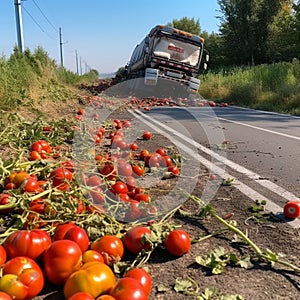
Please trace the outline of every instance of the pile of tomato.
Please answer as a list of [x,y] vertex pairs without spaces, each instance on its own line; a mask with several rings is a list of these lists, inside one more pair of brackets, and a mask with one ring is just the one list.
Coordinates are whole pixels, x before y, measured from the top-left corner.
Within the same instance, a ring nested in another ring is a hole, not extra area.
[[[18,230],[10,234],[0,246],[0,263],[2,267],[2,276],[0,280],[0,293],[1,299],[13,299],[20,300],[33,298],[41,293],[46,281],[62,289],[65,299],[80,300],[90,299],[143,300],[148,299],[152,286],[152,278],[146,269],[138,267],[127,268],[117,276],[113,271],[113,266],[122,260],[126,252],[136,256],[143,251],[151,251],[152,243],[146,238],[151,236],[151,229],[146,226],[136,226],[131,228],[121,237],[113,235],[104,235],[93,241],[90,240],[87,231],[73,222],[66,222],[57,225],[52,235],[43,229]],[[190,251],[190,237],[184,230],[176,229],[168,233],[164,241],[165,248],[174,256],[180,256]]]
[[[180,174],[180,167],[165,148],[158,148],[154,151],[150,151],[145,148],[140,149],[138,143],[126,141],[126,130],[131,127],[131,121],[115,119],[104,125],[88,128],[88,136],[96,146],[92,153],[93,161],[74,161],[70,157],[68,148],[63,145],[53,145],[46,137],[54,130],[52,126],[42,127],[46,138],[33,141],[27,150],[27,160],[13,164],[12,170],[6,169],[2,172],[0,202],[0,214],[7,217],[12,227],[1,233],[0,262],[2,273],[0,279],[0,298],[21,300],[30,299],[42,294],[46,284],[50,283],[62,291],[65,299],[76,300],[94,299],[103,300],[148,299],[152,286],[152,278],[147,270],[123,259],[132,257],[135,259],[142,254],[151,253],[158,246],[164,248],[173,256],[177,257],[189,252],[191,243],[188,233],[175,227],[167,227],[158,235],[153,225],[158,214],[156,203],[149,191],[139,184],[139,180],[146,174],[159,171],[170,174],[175,178]],[[92,216],[101,216],[100,221],[108,215],[110,221],[94,225],[99,227],[97,235],[93,234],[86,220]],[[151,140],[154,134],[145,130],[138,139],[145,141]],[[84,123],[85,111],[79,110],[76,118]],[[111,231],[116,233],[106,234],[107,225],[121,227]],[[110,225],[112,211],[116,212],[114,221]],[[92,119],[98,120],[95,114]]]

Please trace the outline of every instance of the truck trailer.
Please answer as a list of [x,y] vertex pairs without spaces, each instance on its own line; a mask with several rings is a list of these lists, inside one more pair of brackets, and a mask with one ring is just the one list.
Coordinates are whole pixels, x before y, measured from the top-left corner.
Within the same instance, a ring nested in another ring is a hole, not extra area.
[[[187,93],[197,94],[200,84],[200,80],[196,77],[199,73],[201,63],[204,50],[204,39],[198,36],[169,26],[156,25],[149,33],[136,47],[133,52],[129,62],[125,67],[127,79],[142,79],[144,85],[149,86],[166,85],[166,83],[171,82],[178,84],[184,88]],[[205,55],[205,61],[202,67],[206,68],[206,64],[209,58],[208,55]],[[131,84],[134,86],[134,82]]]

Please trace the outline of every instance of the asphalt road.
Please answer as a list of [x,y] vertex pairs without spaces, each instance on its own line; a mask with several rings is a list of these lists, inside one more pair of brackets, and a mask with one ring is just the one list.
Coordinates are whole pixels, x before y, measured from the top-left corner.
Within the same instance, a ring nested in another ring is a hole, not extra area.
[[300,198],[300,118],[291,116],[252,110],[235,107],[205,107],[173,108],[154,108],[143,114],[135,112],[136,116],[140,116],[143,122],[147,122],[154,130],[158,129],[180,148],[184,148],[191,155],[196,152],[201,162],[203,157],[204,163],[210,162],[207,166],[217,173],[222,169],[220,176],[234,178],[234,183],[238,183],[244,193],[249,195],[253,192],[252,199],[262,197],[276,206],[269,206],[274,212],[281,209],[288,200]]

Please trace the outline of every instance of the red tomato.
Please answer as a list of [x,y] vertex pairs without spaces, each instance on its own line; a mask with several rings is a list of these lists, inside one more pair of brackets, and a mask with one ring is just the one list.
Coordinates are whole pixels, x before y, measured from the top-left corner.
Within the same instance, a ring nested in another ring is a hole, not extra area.
[[131,176],[132,172],[132,166],[128,163],[121,162],[123,163],[119,163],[117,167],[118,173],[118,175],[123,176]]
[[67,299],[68,300],[94,300],[95,298],[91,296],[88,292],[77,292]]
[[126,272],[123,277],[128,277],[136,279],[143,287],[147,293],[148,294],[150,294],[152,286],[152,279],[150,275],[145,269],[139,268],[133,268]]
[[131,252],[131,253],[136,255],[143,250],[151,250],[152,247],[150,243],[144,240],[144,236],[148,234],[149,235],[151,235],[151,232],[149,228],[144,226],[138,226],[130,229],[126,232],[123,238],[123,242],[126,249]]
[[300,216],[300,201],[294,200],[287,202],[284,207],[284,216],[287,218],[294,219]]
[[140,202],[141,201],[145,201],[143,202],[149,203],[151,200],[151,198],[149,194],[139,193],[140,194],[136,194],[134,197],[134,200],[136,200]]
[[124,247],[123,243],[121,239],[115,236],[111,235],[106,235],[101,237],[97,240],[91,243],[91,250],[95,250],[102,254],[105,260],[106,264],[110,265],[121,260],[124,254]]
[[144,131],[142,135],[142,138],[148,140],[152,138],[152,133],[149,131]]
[[95,250],[86,250],[82,255],[82,262],[84,263],[92,261],[96,261],[104,263],[104,258],[102,254]]
[[177,166],[173,165],[174,166],[169,166],[168,168],[168,172],[170,172],[174,174],[175,175],[179,175],[179,168]]
[[139,158],[143,160],[144,160],[144,158],[150,154],[148,150],[144,149],[140,151]]
[[33,161],[41,159],[41,156],[39,152],[35,151],[31,151],[29,155],[29,159],[32,161]]
[[79,246],[82,252],[86,251],[88,249],[89,245],[89,238],[86,231],[82,228],[76,225],[72,227],[65,233],[64,239],[71,240],[77,243]]
[[7,258],[7,254],[5,249],[2,244],[1,246],[0,244],[0,267],[5,263]]
[[183,230],[177,229],[169,233],[166,239],[165,240],[165,246],[168,252],[174,256],[178,257],[189,252],[190,251],[191,243],[190,238],[187,232]]
[[133,171],[133,176],[135,176],[139,177],[143,175],[145,171],[144,167],[137,165],[135,165],[132,167]]
[[115,169],[114,165],[110,164],[106,164],[100,171],[100,175],[101,174],[106,177],[107,177],[107,179],[111,180],[115,178],[117,174],[116,170]]
[[96,300],[116,300],[113,296],[109,295],[101,295],[101,296],[96,298]]
[[75,167],[75,162],[71,160],[66,160],[68,161],[63,161],[61,164],[63,168],[65,168],[71,172],[73,173],[75,171],[76,165]]
[[45,204],[44,199],[40,198],[38,199],[36,199],[31,202],[30,201],[29,208],[30,210],[36,212],[40,214],[44,214],[45,210]]
[[33,260],[27,257],[19,256],[7,261],[2,270],[3,275],[0,279],[0,290],[10,295],[14,299],[19,300],[28,299],[32,299],[40,293],[43,288],[44,284],[44,276],[42,271],[38,264]]
[[165,156],[166,154],[166,153],[165,149],[161,148],[158,148],[155,152],[161,155],[161,156]]
[[139,202],[135,200],[131,200],[130,202],[130,206],[127,211],[125,215],[124,221],[129,222],[135,221],[142,216],[142,211],[139,207]]
[[161,165],[166,167],[170,167],[172,164],[173,163],[171,158],[168,156],[166,155],[162,157]]
[[51,172],[50,177],[52,180],[55,187],[62,185],[64,185],[70,181],[72,180],[73,176],[72,172],[70,172],[67,168],[63,168],[57,167],[59,168],[56,168]]
[[4,243],[4,247],[7,253],[8,257],[12,258],[19,256],[25,256],[35,260],[41,259],[44,252],[51,244],[51,240],[50,236],[47,232],[40,229],[34,229],[32,230],[18,230],[10,234],[7,238]]
[[71,228],[75,226],[76,226],[74,222],[70,222],[66,223],[62,223],[57,225],[54,231],[54,233],[52,237],[53,242],[54,241],[58,240],[62,240],[64,237],[67,231]]
[[136,279],[128,277],[124,277],[124,278],[119,279],[116,284],[113,288],[110,293],[116,300],[148,300],[148,294],[145,290]]
[[130,146],[130,150],[135,151],[139,148],[138,147],[137,143],[131,143]]
[[37,151],[38,153],[47,152],[45,153],[50,153],[51,151],[51,147],[49,143],[47,141],[43,140],[37,140],[39,141],[35,141],[31,146],[31,150],[33,151]]
[[127,185],[123,182],[121,181],[117,181],[112,187],[111,189],[114,194],[126,194],[128,193],[128,189]]
[[24,186],[22,188],[22,192],[26,192],[31,193],[36,192],[36,193],[40,192],[44,191],[43,190],[40,186],[39,182],[34,178],[30,178],[30,176],[26,181]]
[[4,292],[0,292],[0,299],[3,300],[12,300],[11,296],[8,294]]
[[[10,200],[11,195],[6,193],[1,193],[0,196],[0,214],[7,214],[13,211],[15,207],[15,204],[12,202]],[[9,182],[8,184],[10,184]]]
[[105,202],[105,196],[103,191],[101,187],[100,187],[97,186],[92,188],[92,191],[90,191],[90,195],[92,198],[94,203],[101,203]]
[[122,123],[122,128],[129,128],[131,126],[131,122],[128,120],[124,120]]
[[93,175],[89,177],[88,178],[86,181],[86,185],[89,186],[96,186],[100,187],[103,186],[103,181],[101,177],[97,175]]
[[76,242],[69,240],[59,240],[52,243],[44,253],[43,259],[44,263],[44,271],[45,275],[49,282],[54,284],[59,285],[63,284],[71,274],[75,271],[79,269],[82,261],[82,253],[80,248]]
[[129,192],[130,191],[131,191],[135,188],[136,184],[136,179],[132,176],[127,176],[125,179],[126,184]]
[[145,160],[145,165],[152,168],[154,167],[158,167],[160,166],[161,156],[160,154],[156,153],[149,155],[145,157],[144,162]]

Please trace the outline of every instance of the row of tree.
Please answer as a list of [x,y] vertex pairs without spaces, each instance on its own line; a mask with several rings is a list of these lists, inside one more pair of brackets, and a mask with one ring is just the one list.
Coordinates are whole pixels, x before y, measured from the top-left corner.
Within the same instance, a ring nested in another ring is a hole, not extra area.
[[218,33],[202,31],[200,25],[199,20],[191,19],[185,17],[179,20],[173,20],[171,25],[180,29],[185,30],[204,37],[206,46],[211,58],[210,69],[218,69],[225,66],[255,65],[283,61],[290,61],[295,58],[300,59],[300,1],[286,0],[218,0],[220,16],[219,18],[220,22]]

